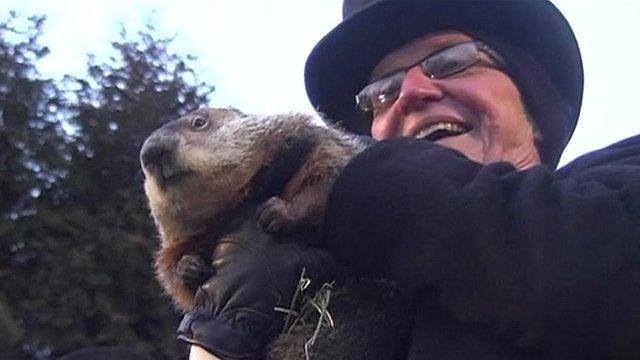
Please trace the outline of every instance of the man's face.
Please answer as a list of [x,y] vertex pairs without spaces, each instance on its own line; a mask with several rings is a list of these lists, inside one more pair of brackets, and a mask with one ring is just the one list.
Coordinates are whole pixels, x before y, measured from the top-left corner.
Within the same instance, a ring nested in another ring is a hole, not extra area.
[[[379,140],[400,137],[417,137],[457,150],[472,160],[486,164],[499,161],[509,161],[519,169],[524,169],[541,163],[535,144],[533,127],[528,119],[519,91],[508,75],[493,67],[485,65],[493,61],[489,55],[481,53],[484,61],[453,75],[439,79],[430,79],[418,65],[408,69],[401,86],[398,98],[389,105],[374,111],[371,131],[374,138]],[[370,78],[372,82],[419,62],[434,52],[452,45],[473,40],[467,35],[457,32],[441,32],[423,37],[392,52],[380,61],[373,71]]]

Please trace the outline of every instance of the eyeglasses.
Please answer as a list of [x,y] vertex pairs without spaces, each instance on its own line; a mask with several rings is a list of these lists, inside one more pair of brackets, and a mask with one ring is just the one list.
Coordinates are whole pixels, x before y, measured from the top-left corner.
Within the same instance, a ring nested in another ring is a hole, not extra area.
[[[356,96],[356,104],[362,111],[370,111],[377,110],[390,105],[398,98],[402,84],[408,70],[419,65],[425,75],[432,79],[442,79],[461,72],[474,65],[481,62],[488,66],[496,68],[505,68],[504,61],[500,55],[483,43],[478,41],[469,41],[450,46],[431,54],[418,62],[368,85],[361,90]],[[481,58],[480,52],[487,53],[493,62],[487,61]]]

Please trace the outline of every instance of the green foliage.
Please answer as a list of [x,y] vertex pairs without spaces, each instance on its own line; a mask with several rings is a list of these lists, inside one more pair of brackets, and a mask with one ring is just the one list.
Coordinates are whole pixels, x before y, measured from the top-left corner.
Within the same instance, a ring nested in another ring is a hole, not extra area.
[[[52,358],[86,346],[121,345],[134,347],[156,358],[171,358],[179,351],[175,338],[178,316],[154,279],[153,260],[157,240],[141,186],[143,179],[138,160],[138,152],[145,138],[160,125],[206,104],[213,88],[197,81],[187,59],[168,51],[172,39],[158,39],[151,26],[131,39],[124,34],[113,43],[114,55],[105,63],[91,57],[88,65],[89,79],[66,77],[63,85],[40,79],[34,64],[48,52],[38,41],[43,18],[30,18],[28,30],[18,32],[13,24],[19,19],[12,14],[8,21],[0,24],[0,163],[3,167],[0,176],[0,332],[10,342],[0,343],[0,357],[5,349],[27,358]],[[67,134],[61,130],[63,123],[74,130]]]
[[33,196],[49,188],[62,175],[65,167],[63,133],[55,114],[60,108],[61,97],[52,80],[41,80],[34,65],[35,61],[48,54],[48,49],[37,42],[44,19],[40,17],[29,18],[26,26],[19,26],[20,19],[12,12],[8,20],[0,23],[0,189],[0,214],[14,218],[21,214],[33,211],[31,204]]
[[10,359],[18,356],[17,345],[23,334],[20,333],[21,329],[12,315],[8,305],[0,297],[0,358],[5,359]]
[[22,264],[28,263],[30,254],[24,252],[25,242],[20,236],[16,226],[24,219],[37,214],[37,198],[44,192],[53,192],[54,184],[63,176],[68,163],[65,156],[66,143],[59,123],[55,115],[61,104],[61,95],[52,81],[40,79],[34,63],[48,53],[48,49],[38,43],[43,21],[42,17],[22,19],[12,13],[6,21],[0,23],[0,190],[0,267],[0,336],[3,340],[0,344],[0,354],[3,359],[20,353],[20,345],[29,329],[23,319],[24,308],[20,302],[28,293],[16,291],[15,284],[28,284],[30,279],[19,271]]

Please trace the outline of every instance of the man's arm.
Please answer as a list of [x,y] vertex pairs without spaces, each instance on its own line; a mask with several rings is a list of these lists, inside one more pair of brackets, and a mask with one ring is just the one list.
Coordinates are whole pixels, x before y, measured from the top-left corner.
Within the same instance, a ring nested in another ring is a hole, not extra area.
[[586,351],[594,347],[608,351],[640,351],[633,345],[640,334],[640,175],[640,141],[630,142],[626,147],[610,149],[596,156],[592,166],[573,166],[571,171],[559,175],[541,167],[518,172],[508,163],[483,165],[472,162],[456,151],[420,141],[401,139],[378,143],[351,162],[336,183],[329,204],[326,222],[326,241],[332,253],[353,264],[362,272],[395,278],[418,288],[435,287],[439,292],[441,305],[460,320],[490,324],[502,336],[523,346],[536,345],[549,341],[568,347],[572,342]]

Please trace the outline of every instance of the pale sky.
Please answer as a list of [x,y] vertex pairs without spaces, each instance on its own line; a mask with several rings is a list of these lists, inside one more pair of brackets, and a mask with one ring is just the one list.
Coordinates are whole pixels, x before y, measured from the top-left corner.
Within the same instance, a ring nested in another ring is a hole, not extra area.
[[[216,86],[211,106],[233,106],[249,113],[273,113],[291,111],[313,112],[304,91],[303,70],[306,57],[317,41],[340,21],[342,0],[188,0],[175,1],[145,0],[84,1],[78,0],[3,0],[0,4],[0,13],[4,19],[12,9],[26,15],[43,14],[48,16],[42,43],[50,47],[52,53],[39,64],[42,75],[60,79],[64,73],[84,77],[88,52],[104,59],[112,53],[109,41],[117,39],[121,23],[131,33],[137,32],[148,19],[165,36],[176,36],[173,49],[182,54],[193,54],[199,57],[195,67],[200,80]],[[640,133],[640,118],[636,113],[640,100],[637,86],[640,82],[640,55],[639,42],[640,0],[553,0],[571,23],[581,48],[585,70],[585,95],[578,127],[563,157],[564,163],[588,151],[599,148],[626,137]]]

